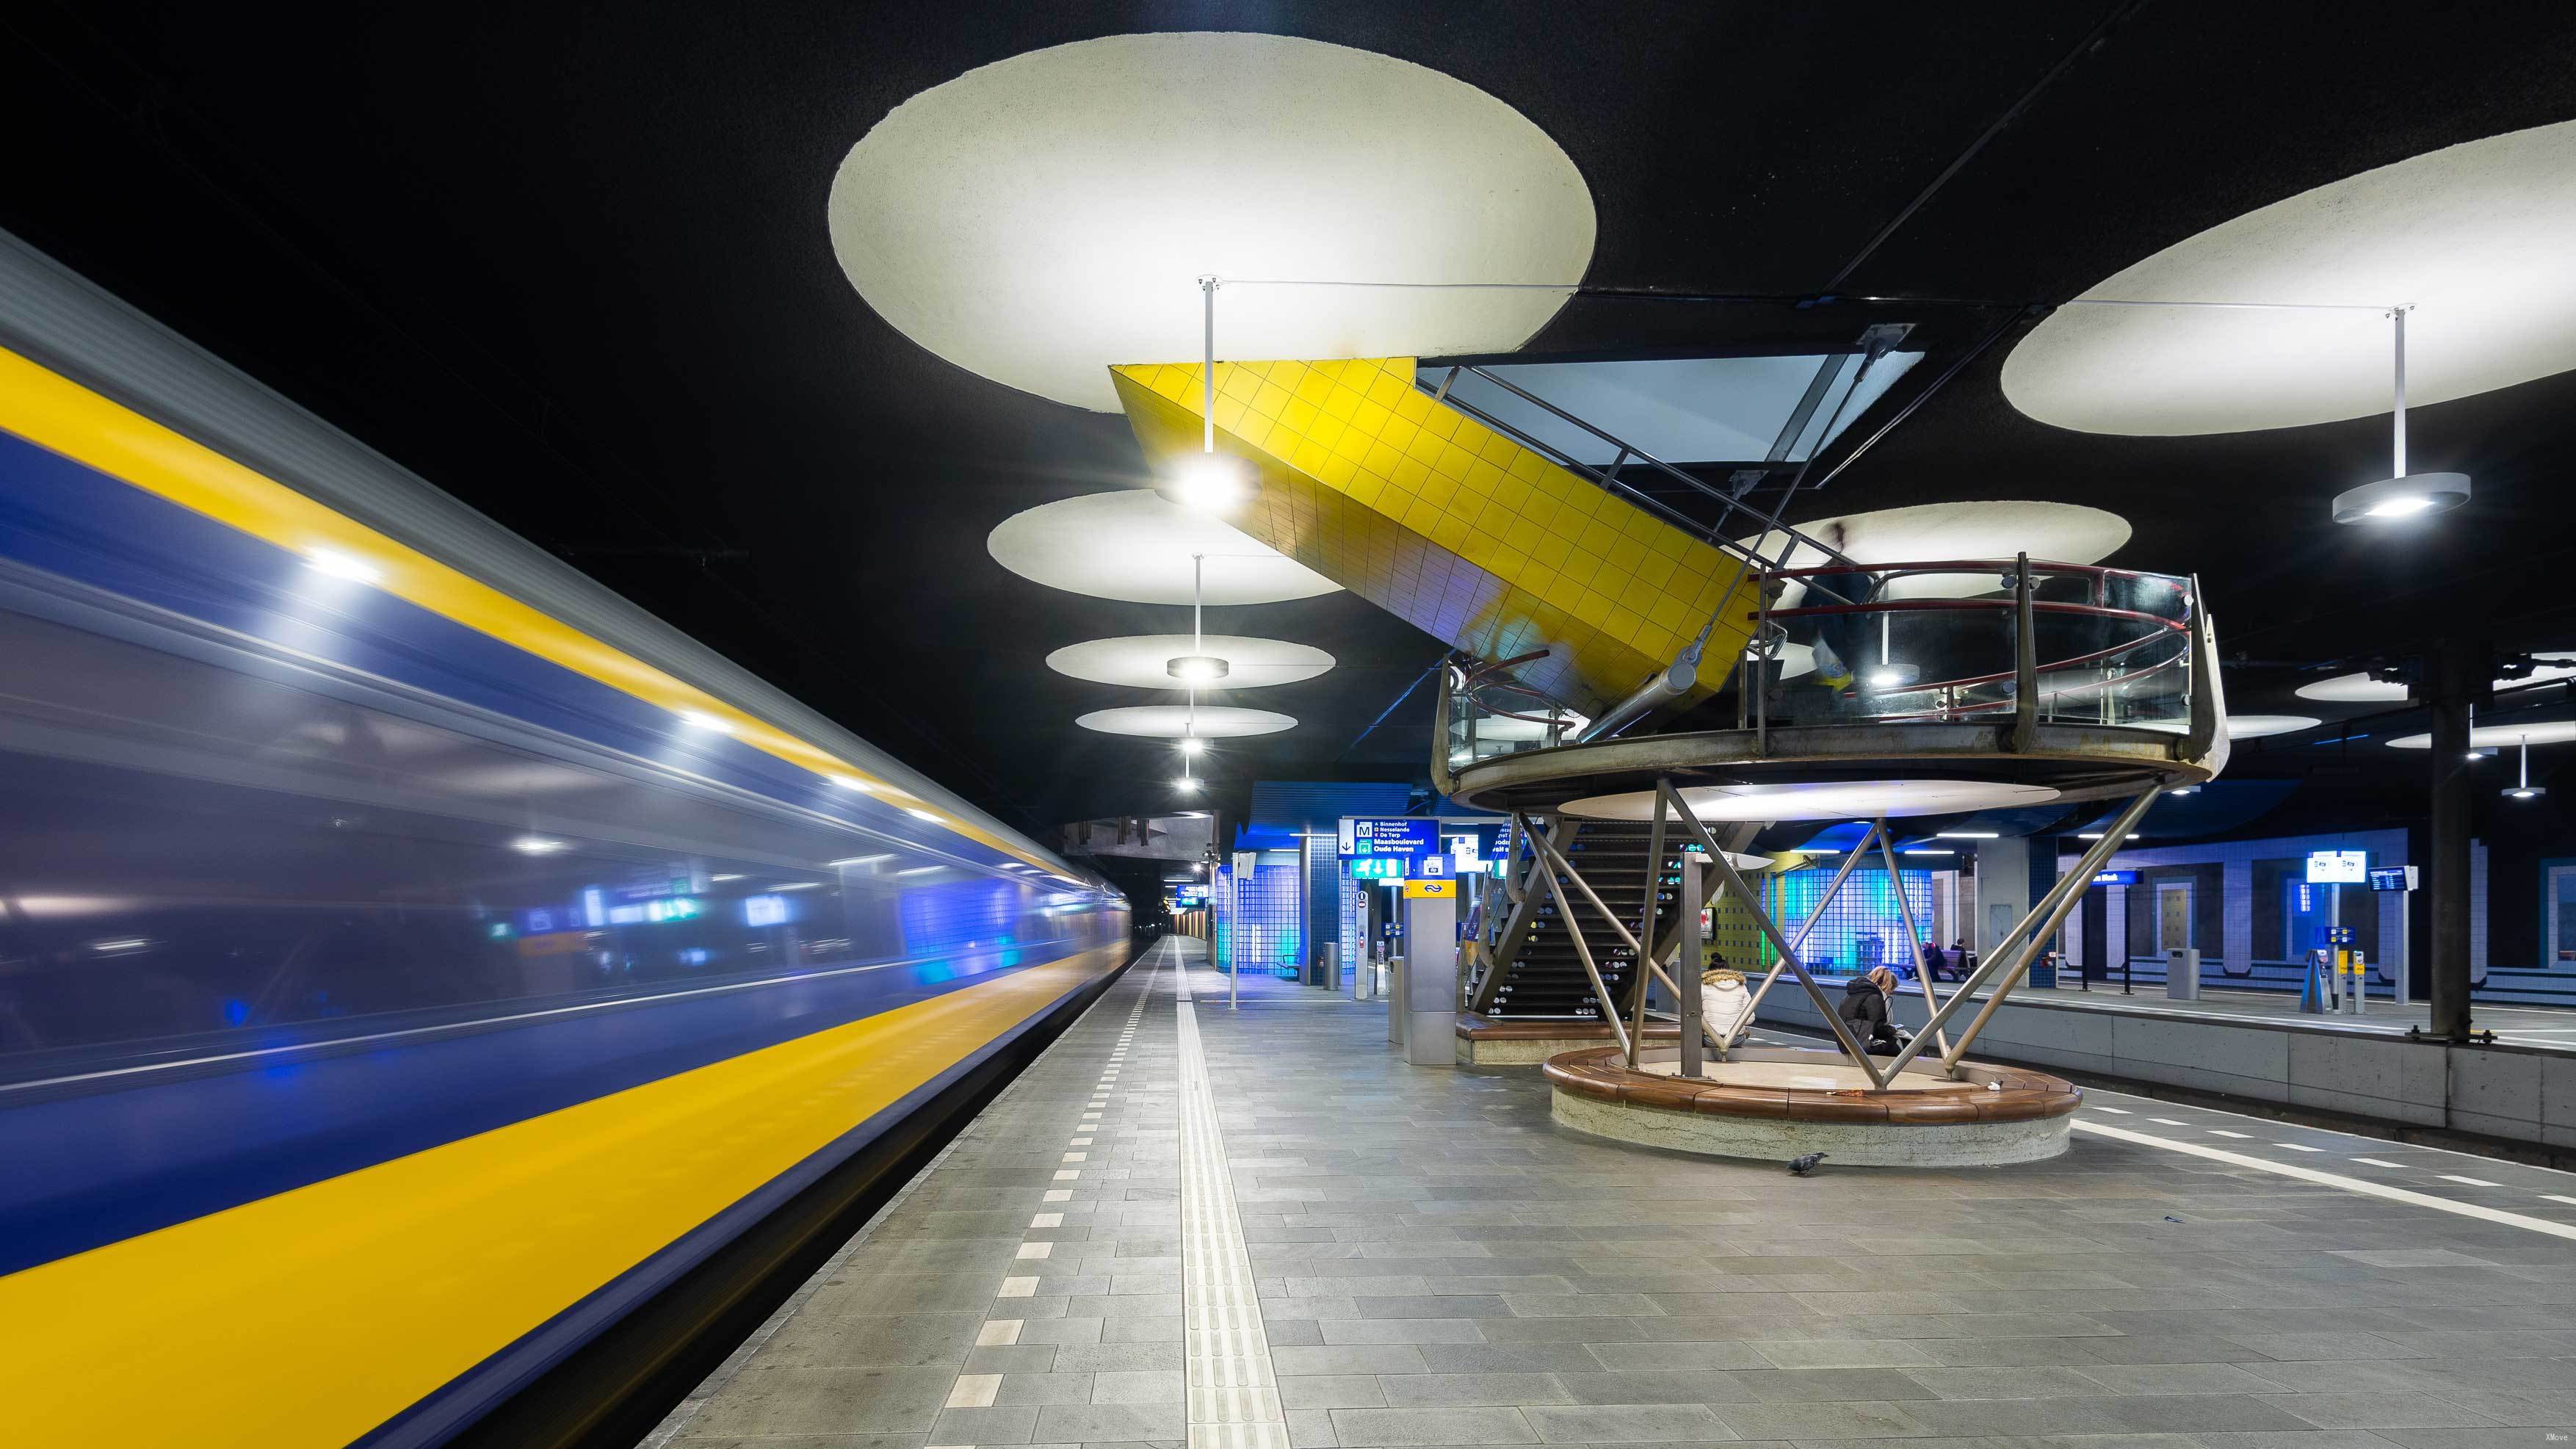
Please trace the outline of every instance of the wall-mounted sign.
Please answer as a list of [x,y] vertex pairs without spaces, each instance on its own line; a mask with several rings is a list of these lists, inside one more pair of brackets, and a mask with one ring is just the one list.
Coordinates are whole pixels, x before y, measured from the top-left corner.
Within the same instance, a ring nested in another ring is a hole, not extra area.
[[2373,892],[2398,892],[2411,891],[2418,888],[2418,869],[2415,865],[2388,866],[2368,869],[2368,882]]
[[2307,858],[2307,881],[2318,884],[2365,884],[2368,875],[2367,852],[2358,850],[2311,852]]
[[1454,898],[1458,895],[1458,882],[1453,878],[1443,879],[1409,879],[1404,884],[1404,896],[1408,899],[1431,899]]
[[2108,869],[2095,872],[2090,883],[2097,886],[2131,886],[2137,883],[2137,871],[2133,869]]
[[1390,855],[1413,859],[1444,852],[1438,820],[1418,817],[1392,818],[1345,818],[1340,821],[1339,854],[1346,859]]

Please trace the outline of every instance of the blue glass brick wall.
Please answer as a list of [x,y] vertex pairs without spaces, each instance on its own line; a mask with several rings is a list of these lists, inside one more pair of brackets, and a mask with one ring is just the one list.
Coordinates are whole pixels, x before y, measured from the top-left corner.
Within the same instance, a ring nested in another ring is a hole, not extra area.
[[1239,952],[1241,971],[1263,970],[1292,975],[1301,970],[1303,929],[1299,916],[1299,872],[1295,854],[1286,853],[1276,861],[1265,855],[1248,879],[1237,880],[1230,866],[1221,877],[1232,885],[1230,908],[1221,912],[1215,964],[1234,967]]
[[[1886,870],[1855,870],[1808,937],[1800,957],[1812,970],[1851,973],[1905,961],[1910,953],[1905,924]],[[1822,900],[1833,873],[1821,868],[1796,870],[1776,877],[1770,893],[1775,919],[1792,938]],[[1908,870],[1898,873],[1918,926],[1931,920],[1932,872]]]

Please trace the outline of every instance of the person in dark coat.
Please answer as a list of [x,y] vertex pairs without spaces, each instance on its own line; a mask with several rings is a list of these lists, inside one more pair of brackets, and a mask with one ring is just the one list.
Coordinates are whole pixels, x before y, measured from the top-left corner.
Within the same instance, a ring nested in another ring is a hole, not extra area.
[[1890,1016],[1889,999],[1897,984],[1894,972],[1880,966],[1847,984],[1845,997],[1836,1010],[1869,1055],[1892,1055],[1902,1049],[1906,1040]]

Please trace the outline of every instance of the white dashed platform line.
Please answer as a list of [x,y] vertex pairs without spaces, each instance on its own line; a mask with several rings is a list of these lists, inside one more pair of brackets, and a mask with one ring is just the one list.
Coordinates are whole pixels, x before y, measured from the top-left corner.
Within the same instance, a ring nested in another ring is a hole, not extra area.
[[1289,1438],[1272,1366],[1194,1009],[1184,972],[1177,1005],[1180,1144],[1180,1188],[1188,1439],[1189,1449],[1288,1449]]
[[2560,1223],[2474,1204],[2455,1201],[2405,1189],[2240,1153],[2079,1120],[2071,1124],[2075,1130],[2151,1148],[2179,1152],[2361,1194],[2510,1226],[2576,1241],[2576,1224]]

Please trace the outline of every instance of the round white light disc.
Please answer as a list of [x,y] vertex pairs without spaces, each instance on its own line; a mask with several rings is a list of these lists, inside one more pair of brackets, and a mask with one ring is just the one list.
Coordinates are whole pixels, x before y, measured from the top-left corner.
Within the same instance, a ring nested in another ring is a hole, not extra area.
[[1254,281],[1574,284],[1592,256],[1596,215],[1582,175],[1552,139],[1505,103],[1453,77],[1381,54],[1281,35],[1196,32],[1121,35],[1051,47],[987,65],[913,97],[876,125],[842,160],[826,208],[838,262],[870,306],[908,338],[970,372],[1062,403],[1114,412],[1110,365],[1200,359],[1204,274],[1225,278],[1215,312],[1220,359],[1305,359],[1486,353],[1514,350],[1562,307],[1567,291],[1253,285]]
[[2407,392],[2410,405],[2438,403],[2576,368],[2576,266],[2569,266],[2568,238],[2576,233],[2576,122],[2563,122],[2435,150],[2287,198],[2174,244],[2088,289],[2085,298],[2358,305],[2354,310],[2272,310],[2068,305],[2041,322],[2010,354],[2000,376],[2007,399],[2034,419],[2079,431],[2135,435],[2188,435],[2283,427],[2388,413],[2392,406],[2393,328],[2385,310],[2407,303]]
[[[2299,731],[2318,725],[2322,721],[2313,717],[2286,715],[2247,714],[2229,714],[2227,721],[2227,732],[2231,739],[2250,739]],[[2146,723],[2144,727],[2179,733],[2187,733],[2189,726],[2187,721],[2158,721]]]
[[1177,739],[1187,734],[1213,739],[1271,734],[1293,728],[1298,722],[1291,716],[1268,711],[1201,704],[1194,712],[1182,704],[1114,708],[1083,714],[1075,723],[1084,728],[1104,733]]
[[1339,585],[1219,520],[1174,505],[1147,489],[1126,489],[1044,504],[1008,518],[988,535],[987,551],[1006,568],[1037,583],[1095,597],[1143,603],[1189,605],[1193,600],[1193,554],[1204,555],[1204,602],[1212,606],[1283,602],[1338,591]]
[[[2041,562],[2093,564],[2127,543],[2132,528],[2120,515],[2082,505],[2044,501],[1994,500],[1924,504],[1865,512],[1797,523],[1799,533],[1831,544],[1831,530],[1838,525],[1844,534],[1838,548],[1862,563],[1930,562],[1978,559],[2009,560],[2022,552]],[[2001,573],[1918,575],[1892,581],[1885,596],[1897,599],[1970,597],[1999,591]],[[1810,568],[1831,562],[1820,550],[1798,543],[1783,568]],[[1739,541],[1767,558],[1775,557],[1788,540],[1778,532]],[[1806,584],[1792,580],[1777,607],[1797,608]]]
[[1160,689],[1190,687],[1167,671],[1172,658],[1202,655],[1223,659],[1229,668],[1224,678],[1199,686],[1203,691],[1239,689],[1291,683],[1313,678],[1333,668],[1334,657],[1319,649],[1286,641],[1240,636],[1210,635],[1200,639],[1182,634],[1133,636],[1095,640],[1060,648],[1047,656],[1046,664],[1058,673],[1098,683]]
[[[1792,783],[1686,787],[1679,792],[1701,820],[1733,822],[1907,817],[2039,805],[2059,796],[2054,788],[2023,784],[1979,781],[1902,779],[1881,781]],[[1580,818],[1633,821],[1650,819],[1656,794],[1649,790],[1582,798],[1563,805],[1563,812]]]
[[[2576,739],[2576,720],[2522,725],[2480,726],[2470,732],[2471,748],[2511,750],[2527,743],[2534,746],[2563,743]],[[2430,749],[2431,737],[2429,732],[2391,738],[2385,742],[2388,746],[2403,749]]]
[[[2403,683],[2372,680],[2365,671],[2332,677],[2301,686],[2295,690],[2297,697],[2331,703],[2378,703],[2403,702],[2408,696],[2407,686]],[[2553,665],[2537,665],[2531,674],[2520,679],[2495,679],[2492,686],[2499,689],[2539,682],[2576,677],[2576,668]],[[2559,655],[2566,651],[2534,651],[2546,655]]]

